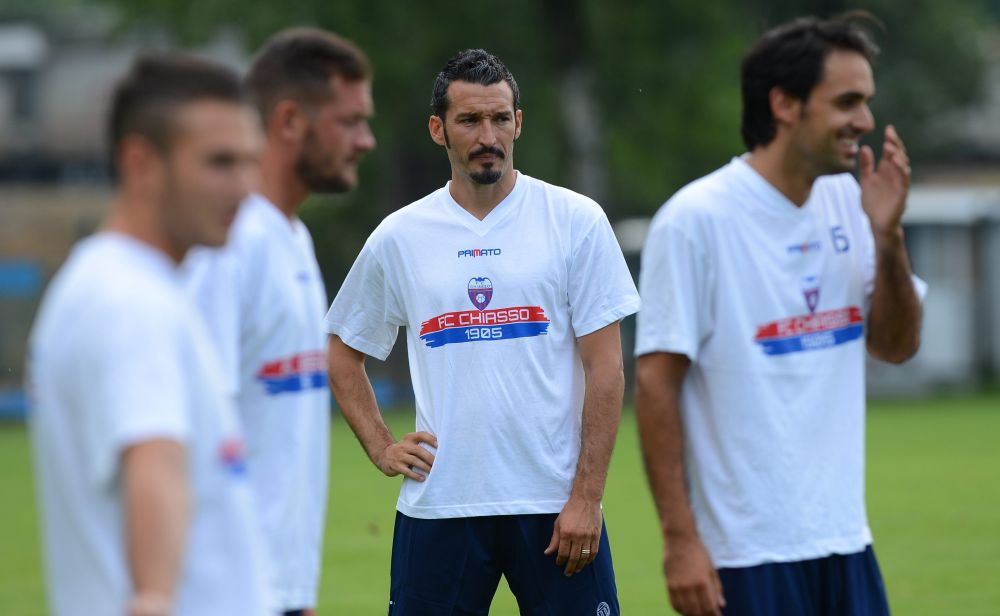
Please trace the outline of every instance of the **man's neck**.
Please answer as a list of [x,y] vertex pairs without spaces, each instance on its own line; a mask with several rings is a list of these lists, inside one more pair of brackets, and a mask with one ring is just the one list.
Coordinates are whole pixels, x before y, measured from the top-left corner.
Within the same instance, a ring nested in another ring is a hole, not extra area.
[[279,209],[291,221],[309,193],[308,189],[296,174],[294,161],[285,159],[269,148],[265,148],[260,161],[260,184],[257,191]]
[[493,184],[478,184],[466,176],[461,176],[454,171],[450,185],[450,193],[453,199],[464,209],[479,220],[485,219],[512,191],[517,181],[517,172],[513,169],[508,169],[503,175],[499,181]]
[[786,149],[772,143],[767,146],[755,148],[746,161],[755,171],[796,206],[801,207],[807,200],[811,192],[816,177],[808,171],[801,158],[789,155]]
[[112,205],[110,212],[102,226],[103,230],[123,234],[148,245],[167,256],[175,265],[179,265],[183,260],[189,248],[188,246],[180,246],[171,241],[154,215],[155,209],[149,205],[129,201],[125,196],[119,196]]

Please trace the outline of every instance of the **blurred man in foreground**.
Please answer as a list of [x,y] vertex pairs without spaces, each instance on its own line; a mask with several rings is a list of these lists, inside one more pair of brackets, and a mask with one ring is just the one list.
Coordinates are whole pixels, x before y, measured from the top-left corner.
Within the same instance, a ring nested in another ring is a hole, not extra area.
[[235,74],[214,64],[178,55],[140,59],[115,91],[110,114],[111,149],[119,178],[118,193],[101,231],[77,245],[45,295],[30,340],[29,376],[33,405],[30,421],[41,504],[50,608],[55,614],[203,615],[267,613],[265,558],[245,468],[238,420],[204,324],[182,288],[177,266],[193,245],[222,245],[254,171],[260,141],[259,126]]
[[[677,192],[655,216],[643,254],[640,284],[644,307],[637,328],[637,409],[646,466],[660,516],[665,543],[664,567],[671,603],[682,614],[773,615],[794,614],[887,615],[887,598],[873,551],[864,506],[865,351],[885,361],[902,362],[918,351],[923,283],[913,278],[900,225],[911,173],[904,145],[891,125],[885,129],[881,161],[857,140],[876,127],[868,104],[875,92],[870,62],[876,49],[854,18],[801,19],[767,32],[748,52],[742,64],[743,136],[749,153]],[[860,185],[850,173],[860,161]]]
[[322,323],[328,302],[309,231],[296,214],[309,193],[340,193],[356,186],[358,161],[376,145],[367,120],[372,115],[371,72],[366,56],[353,44],[331,33],[313,29],[292,29],[276,34],[255,57],[245,82],[265,126],[266,142],[261,158],[261,184],[242,206],[225,250],[196,252],[188,262],[189,284],[210,325],[210,334],[221,350],[228,379],[237,398],[247,442],[247,461],[272,565],[272,586],[278,610],[291,616],[316,607],[326,509],[330,397],[326,382],[326,335]]

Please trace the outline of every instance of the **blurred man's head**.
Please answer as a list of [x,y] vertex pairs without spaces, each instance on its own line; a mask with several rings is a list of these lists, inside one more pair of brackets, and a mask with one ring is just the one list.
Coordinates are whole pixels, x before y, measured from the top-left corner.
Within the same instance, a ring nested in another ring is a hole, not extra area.
[[855,166],[860,136],[874,129],[874,121],[868,105],[875,91],[870,63],[878,49],[858,23],[862,20],[874,20],[868,14],[857,12],[826,20],[811,17],[798,19],[766,32],[744,56],[741,69],[741,81],[743,105],[741,133],[748,151],[768,146],[776,140],[786,142],[809,166],[815,175],[848,171]]
[[265,124],[269,140],[280,139],[294,149],[296,173],[309,191],[333,193],[350,190],[358,183],[357,167],[361,158],[376,146],[368,121],[374,111],[371,90],[371,68],[365,54],[351,42],[329,32],[308,28],[297,28],[281,32],[274,36],[257,55],[246,78],[247,87]]
[[125,200],[147,210],[144,214],[168,244],[169,252],[182,254],[193,245],[219,246],[224,243],[240,202],[247,194],[252,180],[260,141],[259,124],[247,101],[238,76],[228,69],[212,62],[183,55],[162,55],[139,58],[116,88],[111,104],[109,128],[113,158]]
[[520,134],[522,116],[519,104],[519,90],[512,73],[498,57],[482,49],[474,49],[461,52],[450,59],[435,80],[431,98],[432,115],[429,121],[429,129],[433,140],[446,148],[454,174],[467,177],[477,184],[496,184],[512,167],[513,144]]

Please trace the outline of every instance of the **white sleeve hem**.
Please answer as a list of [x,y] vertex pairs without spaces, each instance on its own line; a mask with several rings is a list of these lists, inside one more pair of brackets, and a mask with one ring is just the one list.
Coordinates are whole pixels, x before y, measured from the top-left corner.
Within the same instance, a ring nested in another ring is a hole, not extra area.
[[156,440],[168,440],[175,441],[185,446],[190,436],[189,431],[175,426],[158,426],[143,429],[120,435],[116,442],[116,447],[119,453],[130,447],[146,442]]
[[586,322],[578,327],[574,326],[574,333],[577,338],[587,335],[615,322],[619,321],[628,316],[637,313],[641,304],[640,298],[636,297],[628,300],[604,312],[597,317]]
[[914,289],[921,303],[925,300],[929,287],[926,282],[915,274],[911,274],[911,278]]
[[163,425],[159,426],[149,426],[124,432],[120,434],[112,441],[111,446],[92,469],[94,473],[92,479],[97,486],[106,486],[118,476],[121,466],[122,456],[127,449],[146,442],[157,440],[166,440],[175,441],[182,445],[186,445],[190,435],[188,430],[176,425],[170,426]]
[[347,346],[381,361],[385,361],[392,349],[392,347],[387,348],[357,335],[346,332],[344,326],[328,321],[324,321],[327,334],[338,336]]
[[690,348],[685,344],[667,341],[650,341],[635,345],[634,357],[640,357],[644,355],[655,353],[672,353],[686,356],[693,363],[697,358],[697,351]]

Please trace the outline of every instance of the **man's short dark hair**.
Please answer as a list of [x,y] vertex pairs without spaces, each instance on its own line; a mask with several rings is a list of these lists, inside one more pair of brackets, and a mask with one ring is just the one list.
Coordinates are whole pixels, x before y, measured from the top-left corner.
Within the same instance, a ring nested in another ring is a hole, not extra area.
[[304,105],[316,105],[326,102],[335,96],[331,82],[332,77],[339,77],[348,82],[356,82],[370,79],[372,71],[368,58],[354,43],[335,34],[317,28],[292,28],[281,31],[270,39],[256,56],[246,77],[245,82],[255,106],[263,118],[267,118],[281,100],[293,100]]
[[839,16],[824,20],[813,17],[800,18],[766,32],[746,53],[741,64],[742,116],[741,134],[748,151],[769,144],[776,136],[776,126],[769,100],[770,92],[775,86],[805,103],[815,86],[821,81],[825,59],[834,49],[859,53],[870,62],[878,52],[878,48],[859,23],[863,21],[881,25],[871,14],[864,11],[853,11]]
[[161,151],[168,151],[172,139],[176,114],[182,105],[201,100],[217,100],[242,105],[248,103],[238,75],[234,71],[214,62],[183,54],[170,53],[166,54],[140,56],[133,64],[129,72],[118,84],[112,96],[109,118],[109,136],[113,162],[118,148],[125,137],[131,134],[142,135]]
[[504,80],[510,86],[513,96],[513,109],[519,109],[519,90],[513,75],[504,63],[496,56],[482,49],[470,49],[461,52],[449,59],[445,66],[435,79],[432,95],[431,106],[433,114],[444,120],[449,104],[447,93],[449,85],[454,81],[460,81],[488,86]]

